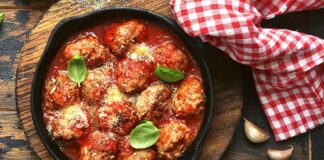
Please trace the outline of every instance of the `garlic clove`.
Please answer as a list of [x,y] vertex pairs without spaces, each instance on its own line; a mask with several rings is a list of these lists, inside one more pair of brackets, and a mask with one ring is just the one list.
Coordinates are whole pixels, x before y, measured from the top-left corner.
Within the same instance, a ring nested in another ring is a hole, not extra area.
[[290,148],[285,150],[271,149],[270,147],[267,152],[268,157],[272,160],[286,160],[290,159],[291,156],[293,151],[293,146],[290,146]]
[[251,142],[256,143],[260,143],[265,141],[270,138],[270,137],[269,133],[256,126],[256,125],[249,121],[245,119],[244,118],[245,123],[244,124],[244,131],[246,136]]

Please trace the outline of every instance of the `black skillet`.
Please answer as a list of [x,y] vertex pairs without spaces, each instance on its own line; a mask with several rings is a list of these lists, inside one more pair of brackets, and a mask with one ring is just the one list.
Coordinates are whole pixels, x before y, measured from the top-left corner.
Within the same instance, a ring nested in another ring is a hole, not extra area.
[[213,87],[210,73],[206,63],[202,56],[203,52],[201,46],[202,42],[195,38],[187,36],[174,20],[172,20],[162,15],[150,11],[134,8],[120,7],[98,10],[82,16],[73,17],[65,19],[58,23],[50,35],[48,42],[37,66],[32,85],[31,100],[31,109],[33,121],[37,132],[42,142],[50,154],[55,159],[68,159],[53,139],[53,138],[49,133],[46,128],[43,117],[42,104],[42,89],[48,66],[53,59],[59,48],[66,40],[66,39],[72,35],[85,25],[94,23],[98,19],[113,20],[117,17],[134,18],[146,20],[162,26],[181,39],[189,50],[198,63],[200,67],[203,79],[206,98],[205,111],[203,122],[198,134],[196,138],[180,159],[192,160],[197,158],[201,144],[205,136],[212,119],[213,107]]

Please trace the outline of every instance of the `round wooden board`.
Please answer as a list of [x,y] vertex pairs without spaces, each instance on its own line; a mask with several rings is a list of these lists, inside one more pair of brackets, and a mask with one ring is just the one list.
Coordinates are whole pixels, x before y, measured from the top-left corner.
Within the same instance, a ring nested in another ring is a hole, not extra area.
[[[225,151],[230,142],[237,124],[240,119],[242,104],[242,86],[241,81],[240,66],[232,61],[220,51],[204,43],[204,54],[213,75],[214,87],[215,94],[214,115],[213,121],[202,147],[199,159],[219,159]],[[84,14],[95,10],[91,7],[77,4],[70,0],[61,0],[50,7],[38,24],[31,32],[20,54],[20,59],[17,71],[16,93],[18,112],[23,125],[26,136],[34,150],[41,159],[52,159],[41,142],[35,130],[30,111],[30,101],[31,85],[37,63],[44,50],[48,38],[52,30],[57,23],[63,19],[69,17]],[[118,2],[113,1],[105,4],[105,7],[120,6],[129,6],[142,8],[156,12],[167,16],[173,18],[172,12],[169,4],[169,0],[132,0],[128,1]]]

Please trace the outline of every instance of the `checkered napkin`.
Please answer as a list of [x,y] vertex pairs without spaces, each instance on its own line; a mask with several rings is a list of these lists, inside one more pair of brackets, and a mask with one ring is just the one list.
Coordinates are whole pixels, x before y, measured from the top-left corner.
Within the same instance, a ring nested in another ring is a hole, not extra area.
[[316,37],[293,31],[281,29],[269,29],[260,27],[260,20],[273,18],[277,15],[290,12],[324,7],[324,0],[171,0],[172,9],[178,22],[185,31],[192,36],[198,36],[203,40],[224,51],[233,59],[238,62],[249,66],[253,69],[253,73],[256,84],[256,88],[264,111],[272,128],[274,134],[277,141],[283,140],[303,133],[324,123],[324,41]]

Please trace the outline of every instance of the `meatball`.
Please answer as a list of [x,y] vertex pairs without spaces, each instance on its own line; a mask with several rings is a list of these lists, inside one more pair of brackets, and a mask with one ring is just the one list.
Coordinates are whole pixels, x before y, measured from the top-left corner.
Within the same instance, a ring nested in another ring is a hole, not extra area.
[[118,160],[123,160],[130,156],[135,150],[133,147],[132,148],[129,142],[129,136],[124,136],[119,139],[120,140],[119,143],[120,141],[118,148],[119,151],[118,156]]
[[108,27],[106,31],[105,38],[106,45],[110,48],[112,52],[118,56],[119,56],[125,53],[130,45],[132,43],[136,42],[140,42],[146,38],[147,34],[147,30],[145,25],[139,21],[137,20],[131,20],[121,23],[115,23]]
[[127,101],[129,97],[125,94],[120,91],[116,85],[112,85],[107,89],[107,93],[104,99],[104,104],[109,105],[113,103],[118,103],[120,102]]
[[144,150],[138,150],[132,153],[130,156],[123,158],[123,160],[155,160],[156,158],[156,152],[154,150],[150,149],[146,149]]
[[111,65],[106,65],[89,71],[85,80],[82,84],[82,94],[85,99],[91,104],[101,105],[105,102],[103,102],[103,97],[105,96],[107,89],[109,86],[113,78],[113,73],[112,68],[114,67],[110,64]]
[[181,156],[185,149],[189,143],[189,128],[183,123],[179,121],[171,121],[163,125],[160,131],[160,136],[157,143],[156,144],[158,152],[162,158],[167,159],[176,159]]
[[98,108],[96,111],[95,115],[97,123],[99,128],[103,130],[107,130],[118,134],[121,135],[129,134],[132,128],[137,124],[138,120],[138,119],[132,106],[127,102],[123,102],[121,103],[113,103],[110,105]]
[[142,44],[135,44],[130,46],[130,48],[126,54],[127,57],[133,60],[139,60],[147,62],[151,62],[153,58],[151,54],[151,48],[147,45],[144,43],[140,43]]
[[110,54],[108,49],[101,45],[100,44],[97,38],[94,34],[90,33],[91,34],[82,35],[70,43],[66,45],[64,50],[63,53],[65,58],[69,60],[75,55],[77,55],[84,56],[87,67],[92,68],[97,67],[108,61],[110,59],[114,59],[114,57]]
[[149,118],[154,115],[153,112],[154,111],[156,107],[162,107],[166,105],[165,103],[167,99],[171,96],[171,90],[164,85],[163,83],[158,82],[151,85],[139,95],[135,104],[136,113],[139,118],[142,119],[142,118],[147,119],[151,119],[153,118]]
[[117,141],[117,136],[114,134],[110,132],[102,132],[96,131],[89,135],[89,136],[85,143],[84,142],[81,146],[81,151],[80,160],[110,160],[115,158],[118,144]]
[[47,79],[45,83],[45,107],[50,108],[54,108],[54,106],[64,107],[67,105],[69,105],[79,101],[79,89],[77,85],[78,84],[74,82],[69,79],[66,71],[57,71],[59,72],[55,75]]
[[155,63],[162,66],[175,69],[178,70],[184,71],[187,69],[189,62],[189,61],[188,57],[171,42],[167,42],[160,45],[158,46],[153,49],[152,54]]
[[[58,110],[53,113],[52,111],[51,115],[52,117],[50,122],[51,122],[48,126],[49,131],[52,131],[52,134],[55,139],[61,138],[66,139],[70,139],[79,138],[86,134],[89,131],[91,122],[91,118],[89,113],[85,105],[86,104],[81,103],[80,104],[76,104],[66,107],[61,110]],[[51,116],[48,113],[47,116]]]
[[150,83],[153,71],[150,64],[143,61],[135,61],[128,58],[125,58],[118,62],[116,69],[116,75],[115,73],[116,81],[117,85],[121,91],[128,93],[132,93],[136,91],[140,91],[146,88],[149,84]]
[[131,147],[129,143],[129,136],[127,136],[122,138],[119,144],[119,151],[118,160],[155,160],[157,156],[156,155],[156,151],[150,148],[147,149],[137,150]]
[[199,113],[202,109],[203,111],[203,104],[205,99],[203,91],[203,87],[202,82],[201,80],[194,76],[187,76],[180,86],[172,99],[172,110],[175,112],[176,116],[184,116]]

